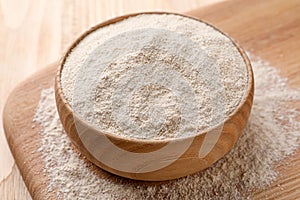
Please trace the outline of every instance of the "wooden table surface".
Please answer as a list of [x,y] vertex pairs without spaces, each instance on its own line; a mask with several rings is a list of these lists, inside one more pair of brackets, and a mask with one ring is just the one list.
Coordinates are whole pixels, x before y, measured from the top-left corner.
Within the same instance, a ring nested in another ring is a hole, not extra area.
[[[183,12],[223,0],[186,0],[182,1],[172,0],[146,0],[142,1],[132,0],[65,0],[61,1],[33,0],[0,0],[0,70],[0,112],[2,112],[5,101],[10,91],[22,80],[29,75],[53,62],[57,60],[76,37],[90,26],[112,17],[127,13],[143,11],[168,11]],[[0,119],[0,199],[6,200],[7,199],[26,200],[31,198],[20,175],[6,142],[2,127],[2,113]]]

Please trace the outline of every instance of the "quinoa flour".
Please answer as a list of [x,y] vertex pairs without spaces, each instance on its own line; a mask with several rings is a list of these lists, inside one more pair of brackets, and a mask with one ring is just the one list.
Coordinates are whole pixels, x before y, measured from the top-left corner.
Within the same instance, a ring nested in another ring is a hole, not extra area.
[[251,198],[251,191],[262,188],[273,182],[278,175],[275,169],[275,164],[294,152],[299,145],[300,131],[299,111],[289,106],[288,102],[300,100],[300,91],[289,89],[286,80],[278,75],[277,71],[267,63],[258,58],[252,57],[252,64],[256,83],[253,108],[247,125],[242,135],[235,146],[230,152],[208,169],[186,177],[154,185],[148,185],[144,183],[123,178],[108,173],[93,165],[75,150],[63,129],[57,113],[53,88],[44,89],[41,94],[41,98],[35,114],[34,122],[40,123],[42,140],[39,150],[42,154],[45,166],[44,171],[49,178],[49,184],[47,190],[54,193],[58,199],[242,199]]

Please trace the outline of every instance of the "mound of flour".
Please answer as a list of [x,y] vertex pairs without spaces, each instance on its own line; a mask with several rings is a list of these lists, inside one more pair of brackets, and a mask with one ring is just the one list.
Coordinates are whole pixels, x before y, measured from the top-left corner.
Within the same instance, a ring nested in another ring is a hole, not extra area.
[[125,137],[141,139],[159,139],[188,136],[212,127],[221,122],[236,109],[243,97],[247,88],[248,78],[246,66],[242,57],[237,48],[228,37],[206,24],[190,18],[172,14],[141,14],[99,29],[86,36],[68,55],[64,64],[61,76],[62,91],[76,113],[91,124],[103,131],[119,135]]

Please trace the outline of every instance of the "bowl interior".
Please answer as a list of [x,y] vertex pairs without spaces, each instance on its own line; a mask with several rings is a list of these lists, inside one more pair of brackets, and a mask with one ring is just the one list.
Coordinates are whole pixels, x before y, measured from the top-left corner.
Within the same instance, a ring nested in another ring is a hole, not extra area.
[[239,104],[231,114],[227,116],[223,122],[224,123],[229,120],[240,111],[247,100],[250,96],[252,96],[254,85],[253,73],[251,65],[249,60],[246,54],[240,46],[230,37],[212,25],[208,23],[198,19],[188,16],[176,13],[166,12],[144,12],[138,13],[130,14],[114,18],[93,27],[87,31],[72,44],[68,49],[61,60],[55,82],[56,82],[56,89],[60,91],[59,96],[62,100],[67,108],[76,118],[76,119],[81,121],[81,123],[90,128],[95,129],[97,133],[103,134],[112,139],[112,140],[116,139],[120,141],[126,142],[130,141],[141,144],[157,144],[164,145],[169,142],[174,141],[178,141],[188,139],[212,131],[220,126],[220,124],[218,124],[195,134],[191,136],[170,138],[164,138],[160,140],[152,139],[141,139],[125,137],[111,133],[106,132],[98,129],[88,122],[77,115],[68,101],[64,95],[62,86],[61,81],[61,76],[63,67],[66,60],[70,53],[86,36],[95,31],[103,27],[114,23],[119,22],[130,17],[133,17],[142,14],[169,14],[178,15],[190,18],[206,24],[210,26],[217,31],[221,33],[231,40],[231,41],[235,46],[241,55],[247,67],[247,71],[248,77],[247,87],[244,95]]

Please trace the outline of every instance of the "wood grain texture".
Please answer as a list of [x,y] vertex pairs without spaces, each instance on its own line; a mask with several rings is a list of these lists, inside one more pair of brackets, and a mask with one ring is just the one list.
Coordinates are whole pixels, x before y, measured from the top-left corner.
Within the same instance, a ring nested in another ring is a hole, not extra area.
[[[237,1],[222,3],[210,8],[202,9],[189,13],[206,20],[216,25],[236,39],[243,47],[266,60],[270,62],[272,65],[277,66],[283,76],[288,77],[289,81],[291,87],[300,87],[300,82],[299,56],[300,48],[300,14],[299,16],[300,8],[299,1],[295,0],[285,1],[276,0],[270,1],[261,1],[257,0],[251,1],[247,1],[237,0]],[[285,165],[277,166],[280,173],[279,179],[269,187],[257,192],[254,197],[256,199],[300,199],[300,149],[294,155],[284,161]],[[26,184],[30,187],[29,181],[33,181],[25,177]],[[296,101],[295,108],[300,109],[299,102]],[[39,83],[42,83],[42,79],[39,79]],[[53,74],[55,69],[53,67]]]
[[12,169],[12,173],[9,174],[1,184],[0,189],[1,199],[6,200],[17,199],[15,200],[27,199],[31,199],[31,197],[23,180],[18,168],[16,164],[14,164]]
[[[44,199],[48,193],[47,189],[48,179],[47,174],[43,173],[44,165],[41,159],[41,153],[37,150],[41,144],[41,135],[37,134],[40,130],[38,124],[33,123],[34,114],[37,107],[42,89],[51,87],[54,83],[54,77],[57,66],[56,64],[43,69],[21,83],[20,86],[14,89],[8,98],[8,102],[4,108],[3,117],[4,130],[6,134],[6,137],[19,169],[29,191],[33,199]],[[23,112],[13,112],[18,104],[18,110]]]
[[[140,153],[152,152],[175,141],[179,144],[184,144],[189,142],[190,138],[186,138],[172,139],[171,141],[161,140],[140,140],[124,139],[112,133],[105,133],[92,128],[85,122],[79,119],[74,119],[74,113],[69,103],[66,99],[62,91],[61,80],[61,75],[65,61],[73,49],[88,35],[101,28],[106,26],[140,14],[166,14],[166,12],[144,12],[140,13],[125,15],[106,21],[95,26],[90,29],[78,38],[67,51],[64,56],[60,65],[55,81],[55,92],[57,107],[62,124],[75,146],[92,162],[103,169],[110,172],[123,177],[139,180],[154,181],[163,181],[178,178],[189,175],[204,169],[210,166],[226,154],[234,145],[243,131],[248,119],[252,105],[254,88],[253,72],[248,58],[243,50],[238,45],[237,47],[247,66],[248,77],[248,86],[244,98],[233,113],[221,124],[222,132],[219,126],[215,127],[211,127],[209,131],[199,133],[192,139],[192,143],[180,157],[172,163],[166,167],[162,167],[154,171],[142,173],[130,172],[115,169],[110,167],[93,156],[79,136],[78,130],[78,126],[83,127],[93,132],[92,137],[96,137],[93,135],[101,135],[109,138],[110,142],[121,148],[131,152]],[[203,158],[199,158],[199,153],[207,134],[212,134],[221,131],[219,139],[208,155]],[[170,149],[167,157],[164,155],[156,158],[156,163],[164,163],[166,159],[174,157],[174,149]],[[93,143],[93,149],[100,149],[103,143],[95,144]],[[130,156],[132,154],[127,154],[127,160],[136,160]],[[105,152],[113,152],[115,147],[109,149],[105,149]],[[147,166],[149,161],[145,160],[145,162],[138,165]],[[87,139],[85,140],[95,141],[95,139]],[[217,32],[218,30],[214,27]]]

